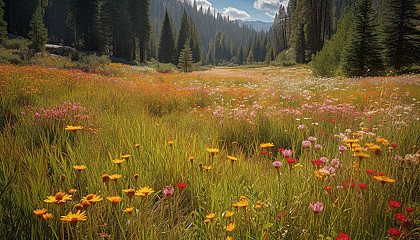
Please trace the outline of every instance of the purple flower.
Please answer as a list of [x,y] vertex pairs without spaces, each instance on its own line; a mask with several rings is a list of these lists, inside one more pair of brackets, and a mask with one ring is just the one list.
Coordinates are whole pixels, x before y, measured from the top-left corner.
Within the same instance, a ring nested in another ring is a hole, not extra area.
[[167,186],[162,190],[164,191],[162,191],[164,195],[169,196],[167,195],[172,196],[174,192],[174,188],[171,186]]
[[309,139],[308,140],[311,142],[315,142],[316,140],[316,138],[311,136],[307,138]]
[[336,165],[340,163],[339,160],[340,159],[332,159],[331,162],[331,164]]
[[305,127],[305,125],[299,125],[298,128],[299,130],[303,130]]
[[273,163],[273,167],[275,167],[277,169],[281,167],[282,166],[282,162],[276,161],[274,162]]
[[311,142],[309,141],[302,141],[302,147],[306,148],[311,147]]
[[316,144],[315,147],[315,149],[319,150],[320,149],[323,147],[319,144]]
[[310,203],[310,207],[311,209],[314,213],[315,214],[316,214],[322,211],[323,209],[323,203],[317,202],[314,204]]
[[282,151],[283,156],[288,157],[292,156],[292,150],[290,149],[286,149]]
[[339,149],[340,152],[346,151],[347,149],[347,147],[345,146],[340,146]]
[[328,159],[325,157],[321,157],[320,160],[321,161],[324,163],[328,162]]

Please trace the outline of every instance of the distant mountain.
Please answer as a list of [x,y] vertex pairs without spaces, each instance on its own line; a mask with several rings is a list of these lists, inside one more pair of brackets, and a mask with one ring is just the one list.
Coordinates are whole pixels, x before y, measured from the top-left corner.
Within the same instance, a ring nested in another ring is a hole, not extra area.
[[273,24],[273,22],[254,21],[246,21],[242,23],[249,26],[250,26],[256,30],[259,31],[263,30],[265,31],[269,31],[269,30]]

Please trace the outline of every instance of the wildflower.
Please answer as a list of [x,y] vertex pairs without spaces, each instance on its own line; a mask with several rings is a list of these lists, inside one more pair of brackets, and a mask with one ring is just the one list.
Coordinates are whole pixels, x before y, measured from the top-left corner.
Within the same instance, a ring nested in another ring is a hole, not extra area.
[[169,197],[173,195],[174,193],[174,188],[171,186],[166,186],[162,191],[162,192],[164,195]]
[[139,177],[139,174],[134,174],[133,176],[135,180],[136,182]]
[[130,200],[133,196],[134,198],[135,192],[135,190],[133,189],[124,189],[126,190],[121,190],[125,193],[126,193],[127,196]]
[[362,152],[356,152],[355,155],[359,157],[360,161],[361,160],[364,158],[368,158],[371,156]]
[[174,141],[169,141],[166,143],[170,146],[172,146],[174,143]]
[[278,148],[278,150],[277,148],[278,152],[282,153],[285,149],[283,148]]
[[408,212],[413,212],[414,211],[413,208],[405,207],[405,210]]
[[192,156],[190,156],[188,160],[189,160],[192,164],[195,158]]
[[125,154],[121,156],[123,159],[127,160],[132,156],[129,154]]
[[44,202],[49,203],[53,203],[57,204],[64,203],[69,200],[72,200],[72,195],[68,195],[64,193],[60,192],[59,192],[54,196],[48,196],[46,200],[44,200]]
[[134,211],[134,207],[129,207],[131,208],[127,208],[123,211],[130,214],[131,216],[133,209]]
[[87,200],[81,200],[81,204],[83,205],[83,209],[85,210],[91,206],[92,204]]
[[372,175],[373,175],[375,171],[373,170],[367,169],[366,172],[367,174]]
[[339,240],[350,240],[350,238],[347,234],[343,233],[342,233],[338,235],[337,234],[336,239]]
[[248,206],[248,200],[247,202],[246,198],[241,198],[239,202],[236,202],[232,205],[236,208],[240,207],[244,209]]
[[126,160],[124,159],[115,159],[117,160],[113,160],[112,159],[113,163],[117,164],[120,168],[121,164]]
[[279,220],[287,214],[285,213],[287,212],[283,211],[282,212],[277,215],[277,216]]
[[73,195],[78,191],[75,189],[70,189],[69,192],[72,196]]
[[114,174],[108,177],[111,177],[109,178],[115,181],[115,182],[119,181],[117,180],[123,176],[119,174]]
[[281,167],[282,165],[283,164],[279,161],[275,161],[274,163],[273,161],[273,167],[277,169]]
[[103,176],[102,174],[102,180],[105,184],[109,184],[108,183],[111,178],[108,174],[104,174]]
[[73,131],[75,134],[78,130],[82,130],[84,128],[81,126],[66,126],[65,129],[67,131]]
[[144,197],[149,195],[155,191],[153,189],[148,187],[148,186],[144,187],[143,187],[136,191],[135,195],[137,196]]
[[304,166],[300,163],[298,163],[294,165],[293,166],[292,168],[298,167],[302,168]]
[[209,219],[205,219],[204,222],[206,224],[207,224],[211,221]]
[[324,189],[329,193],[332,189],[330,186],[326,186]]
[[227,158],[231,160],[232,163],[236,161],[237,161],[239,160],[235,157],[231,156],[227,156]]
[[211,165],[207,166],[203,166],[203,169],[206,170],[207,173],[210,169],[211,171]]
[[390,228],[388,232],[390,236],[392,239],[396,239],[402,234],[398,228]]
[[85,165],[76,165],[72,167],[77,170],[79,173],[83,170],[87,168]]
[[177,184],[180,189],[184,189],[186,186],[186,184],[179,182],[177,182]]
[[50,213],[46,213],[41,216],[46,220],[48,220],[52,218],[53,216],[54,215]]
[[81,212],[79,209],[77,212],[73,214],[74,213],[69,212],[68,215],[64,216],[61,216],[61,221],[65,222],[69,222],[72,226],[78,225],[76,224],[80,221],[86,221],[87,219],[85,213],[86,212]]
[[343,146],[340,146],[339,149],[340,153],[341,153],[347,150],[347,147]]
[[285,149],[287,150],[283,150],[282,153],[283,156],[288,157],[292,156],[292,150],[290,149]]
[[291,164],[295,163],[296,160],[293,158],[288,158],[286,159],[289,164]]
[[211,214],[207,214],[206,217],[208,219],[213,219],[214,218],[216,214],[214,213],[209,213]]
[[225,217],[227,218],[231,218],[234,214],[234,212],[228,211],[225,212]]
[[315,171],[314,172],[315,176],[321,179],[324,179],[325,175],[324,175],[323,171],[319,170]]
[[218,150],[220,149],[214,148],[206,148],[206,152],[207,151],[213,156],[220,151]]
[[364,190],[367,186],[367,184],[361,183],[358,184],[358,185],[360,189],[360,190]]
[[263,148],[267,149],[275,146],[274,145],[273,143],[262,143],[258,146],[261,148]]
[[376,180],[380,181],[382,184],[389,183],[393,183],[397,180],[391,178],[387,176],[374,176],[373,178]]
[[37,209],[32,212],[36,215],[37,215],[38,218],[41,218],[43,214],[45,214],[47,211],[47,209],[43,208],[41,209]]
[[305,125],[300,125],[299,124],[298,129],[301,130],[305,129]]
[[394,148],[398,146],[398,144],[396,143],[391,143],[392,147],[394,147]]
[[396,201],[389,201],[388,203],[389,207],[393,210],[397,210],[401,205],[402,204]]
[[396,213],[398,214],[395,214],[396,219],[401,222],[405,222],[407,219],[407,215],[405,215],[401,213]]
[[265,150],[261,152],[263,156],[264,155],[267,155],[269,153],[267,152],[269,151]]
[[134,144],[134,147],[139,148],[140,146],[140,144]]
[[310,136],[309,138],[308,136],[308,141],[313,142],[317,141],[316,140],[316,138],[312,136]]
[[81,203],[77,203],[79,204],[75,204],[75,206],[74,206],[76,210],[80,210],[80,211],[84,210],[84,205]]
[[236,226],[235,227],[235,223],[231,223],[226,227],[226,231],[231,232],[234,230]]
[[114,196],[112,197],[106,197],[106,199],[108,199],[114,206],[121,201],[122,201],[122,198],[119,196]]
[[302,147],[307,148],[311,147],[311,142],[309,141],[302,141]]
[[316,144],[315,147],[316,150],[318,150],[322,149],[322,146],[320,144]]
[[310,203],[310,207],[311,209],[314,213],[315,214],[316,214],[322,211],[323,209],[323,204],[319,202],[317,202],[314,204]]
[[328,161],[329,160],[325,157],[321,157],[320,160],[322,163],[327,163]]

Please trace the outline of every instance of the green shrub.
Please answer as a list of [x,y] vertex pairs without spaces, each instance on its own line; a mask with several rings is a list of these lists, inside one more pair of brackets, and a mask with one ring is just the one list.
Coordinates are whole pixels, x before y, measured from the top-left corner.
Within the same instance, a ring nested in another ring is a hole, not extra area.
[[2,48],[0,48],[0,63],[5,63],[18,64],[22,62],[22,60],[18,55],[12,54],[14,53],[10,50]]
[[5,41],[4,47],[7,49],[24,50],[28,50],[29,48],[28,46],[32,43],[28,40],[24,39],[9,39]]
[[87,65],[89,67],[97,67],[101,65],[105,65],[111,63],[110,57],[106,55],[98,56],[94,54],[90,55],[84,56],[79,60],[79,63],[83,65]]

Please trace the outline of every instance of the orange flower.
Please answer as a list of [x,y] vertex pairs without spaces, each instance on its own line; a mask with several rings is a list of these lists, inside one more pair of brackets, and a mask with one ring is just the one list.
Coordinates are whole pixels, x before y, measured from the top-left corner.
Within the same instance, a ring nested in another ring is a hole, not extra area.
[[84,128],[81,126],[66,126],[65,129],[67,131],[73,131],[75,134],[78,130],[82,130]]
[[72,195],[68,195],[64,193],[60,192],[59,192],[54,196],[48,196],[46,200],[44,200],[44,202],[49,203],[56,203],[54,204],[64,203],[69,200],[72,200]]
[[123,159],[127,160],[132,156],[129,154],[125,154],[121,156]]
[[69,192],[69,193],[73,195],[78,191],[75,189],[70,189]]
[[211,219],[213,219],[214,218],[216,214],[214,213],[209,213],[211,214],[207,214],[206,217],[206,218]]
[[50,213],[46,213],[42,215],[45,220],[48,220],[52,218],[53,216],[54,215]]
[[77,170],[79,173],[83,170],[87,168],[85,165],[76,165],[72,167]]
[[82,212],[79,210],[74,214],[70,212],[65,216],[61,216],[61,221],[65,222],[69,222],[70,224],[74,226],[80,221],[86,221],[87,219],[85,213],[86,212]]
[[41,218],[43,214],[45,214],[47,211],[47,209],[43,208],[41,209],[37,209],[32,212],[36,214],[38,218]]
[[118,174],[114,174],[108,177],[111,177],[109,178],[115,181],[115,182],[119,181],[117,180],[123,176]]
[[102,177],[102,181],[106,184],[108,184],[108,183],[111,178],[108,174],[104,174]]
[[113,160],[112,159],[113,163],[117,164],[120,168],[121,164],[126,160],[124,159],[115,159],[117,160]]
[[121,201],[122,201],[122,198],[118,196],[114,196],[112,197],[106,197],[114,206]]
[[387,176],[374,176],[373,178],[376,180],[380,181],[382,184],[389,183],[393,183],[397,180],[391,178]]
[[89,201],[92,205],[93,204],[97,202],[102,201],[103,199],[102,197],[96,194],[89,194],[81,199],[83,200],[81,201],[85,200]]
[[133,189],[124,189],[126,190],[121,190],[126,193],[127,197],[130,199],[135,195],[135,190]]
[[133,209],[134,211],[134,207],[129,207],[131,208],[127,208],[123,211],[130,214],[131,216]]
[[154,192],[154,190],[148,186],[144,187],[143,187],[136,191],[135,195],[138,196],[142,197],[142,198],[149,195]]

